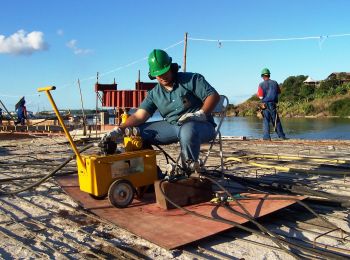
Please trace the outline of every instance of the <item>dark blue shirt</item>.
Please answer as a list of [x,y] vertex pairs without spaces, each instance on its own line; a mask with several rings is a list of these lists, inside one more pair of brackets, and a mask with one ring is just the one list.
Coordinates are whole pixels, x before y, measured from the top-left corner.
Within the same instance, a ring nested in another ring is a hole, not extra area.
[[278,94],[280,93],[280,89],[278,84],[276,81],[269,79],[270,80],[265,80],[259,84],[259,88],[261,88],[263,92],[263,95],[262,102],[266,103],[269,102],[273,102],[277,103],[278,101]]
[[19,119],[26,119],[26,112],[25,114],[26,109],[25,106],[20,106],[17,111],[17,115]]

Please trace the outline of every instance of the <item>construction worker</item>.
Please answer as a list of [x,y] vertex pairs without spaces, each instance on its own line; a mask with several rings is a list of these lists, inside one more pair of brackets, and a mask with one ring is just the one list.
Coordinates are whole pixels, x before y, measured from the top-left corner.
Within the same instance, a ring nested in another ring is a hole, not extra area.
[[[211,113],[220,99],[220,97],[216,90],[207,82],[203,76],[197,73],[179,72],[179,67],[177,63],[172,63],[172,59],[164,50],[154,49],[149,55],[148,59],[149,69],[149,77],[152,79],[157,79],[158,83],[149,93],[136,112],[131,115],[125,122],[106,135],[105,138],[123,135],[124,128],[138,126],[140,130],[143,141],[146,145],[160,145],[180,142],[182,161],[185,166],[198,161],[201,143],[208,142],[214,138],[215,132],[215,124]],[[153,122],[146,122],[156,111],[157,109],[164,120]]]
[[25,101],[23,97],[20,101],[20,103],[18,105],[17,112],[17,116],[18,118],[16,122],[15,121],[15,125],[16,125],[20,123],[21,125],[25,125],[25,121],[27,118],[27,110],[25,105]]
[[277,82],[270,79],[270,71],[267,67],[261,70],[261,77],[263,78],[263,82],[259,83],[257,95],[261,100],[261,107],[263,114],[263,140],[271,140],[270,133],[270,121],[275,129],[274,130],[277,134],[279,138],[284,140],[287,139],[283,131],[282,125],[277,111],[278,96],[281,92],[280,88]]

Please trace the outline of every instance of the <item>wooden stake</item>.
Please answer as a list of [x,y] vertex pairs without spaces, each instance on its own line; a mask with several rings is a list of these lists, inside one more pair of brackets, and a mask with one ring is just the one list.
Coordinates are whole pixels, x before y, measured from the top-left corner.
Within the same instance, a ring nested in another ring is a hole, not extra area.
[[80,93],[81,104],[83,117],[83,135],[86,136],[86,119],[83,103],[82,93],[80,83],[79,77],[78,79],[78,85]]
[[186,72],[186,66],[187,50],[187,38],[188,34],[186,31],[185,35],[184,44],[184,55],[183,68],[183,72]]

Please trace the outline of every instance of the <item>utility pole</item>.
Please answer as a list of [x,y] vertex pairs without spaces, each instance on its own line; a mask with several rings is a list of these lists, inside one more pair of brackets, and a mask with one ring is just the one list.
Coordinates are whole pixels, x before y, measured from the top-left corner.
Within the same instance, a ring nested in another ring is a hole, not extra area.
[[188,34],[186,31],[184,41],[184,55],[183,68],[183,72],[186,72],[186,66],[187,50],[187,38]]
[[[98,92],[96,89],[96,113],[95,126],[96,130],[95,128],[96,136],[97,139],[97,123],[98,113],[97,115],[98,111]],[[97,71],[97,79],[96,84],[98,84],[99,77],[99,73]]]
[[83,117],[83,136],[86,136],[86,119],[83,103],[82,93],[80,83],[79,77],[78,79],[78,85],[80,93],[81,104]]

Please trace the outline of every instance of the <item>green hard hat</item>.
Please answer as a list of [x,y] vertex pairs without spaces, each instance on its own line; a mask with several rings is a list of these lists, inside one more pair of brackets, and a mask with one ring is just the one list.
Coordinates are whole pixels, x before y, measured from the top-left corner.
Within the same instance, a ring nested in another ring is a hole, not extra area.
[[148,58],[149,70],[150,75],[154,77],[161,75],[169,71],[171,65],[172,59],[165,51],[159,49],[155,49],[149,54]]
[[266,75],[270,75],[271,74],[269,69],[267,68],[263,68],[261,72],[261,76]]

